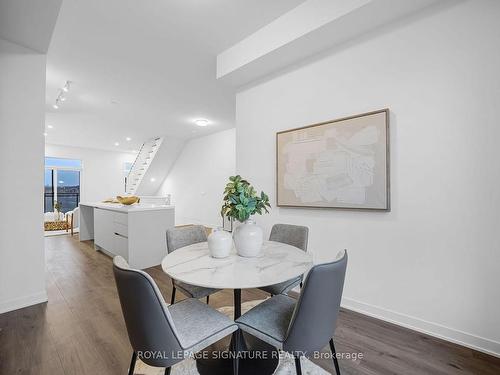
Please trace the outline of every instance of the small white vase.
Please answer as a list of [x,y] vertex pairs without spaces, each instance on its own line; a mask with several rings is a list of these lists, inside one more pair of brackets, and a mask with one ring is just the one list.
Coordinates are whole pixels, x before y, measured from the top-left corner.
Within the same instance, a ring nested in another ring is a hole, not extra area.
[[230,255],[231,250],[233,246],[233,239],[230,233],[226,231],[221,228],[215,228],[208,237],[208,244],[210,256],[217,258],[224,258]]
[[263,232],[261,228],[257,226],[255,221],[249,219],[235,229],[233,233],[233,237],[236,249],[239,255],[245,257],[255,257],[259,255],[262,247],[263,241]]

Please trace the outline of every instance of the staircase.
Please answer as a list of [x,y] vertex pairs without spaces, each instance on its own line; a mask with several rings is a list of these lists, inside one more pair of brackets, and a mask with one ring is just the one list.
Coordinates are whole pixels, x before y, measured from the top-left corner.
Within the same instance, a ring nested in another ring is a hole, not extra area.
[[147,141],[142,145],[125,181],[125,193],[132,195],[136,194],[145,176],[163,141],[163,137],[156,137]]

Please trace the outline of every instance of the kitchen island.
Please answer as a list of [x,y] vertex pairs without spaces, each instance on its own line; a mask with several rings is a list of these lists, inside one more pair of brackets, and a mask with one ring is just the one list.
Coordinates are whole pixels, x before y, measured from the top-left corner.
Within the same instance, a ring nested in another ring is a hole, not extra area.
[[159,265],[167,253],[166,246],[166,230],[175,226],[175,207],[170,205],[136,204],[130,206],[110,203],[80,203],[80,241],[94,240],[94,248],[105,253],[110,256],[120,255],[125,258],[132,268],[142,269]]

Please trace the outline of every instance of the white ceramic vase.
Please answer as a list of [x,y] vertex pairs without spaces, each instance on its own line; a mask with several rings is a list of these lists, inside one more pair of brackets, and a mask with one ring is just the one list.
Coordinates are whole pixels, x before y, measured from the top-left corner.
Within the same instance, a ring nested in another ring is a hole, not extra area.
[[242,224],[236,227],[233,233],[233,237],[237,253],[241,256],[246,257],[255,257],[259,255],[262,247],[263,241],[263,232],[261,228],[257,226],[255,221],[249,219]]
[[226,231],[221,228],[215,228],[208,237],[208,244],[210,256],[217,258],[224,258],[230,255],[231,250],[233,246],[233,239],[230,233]]

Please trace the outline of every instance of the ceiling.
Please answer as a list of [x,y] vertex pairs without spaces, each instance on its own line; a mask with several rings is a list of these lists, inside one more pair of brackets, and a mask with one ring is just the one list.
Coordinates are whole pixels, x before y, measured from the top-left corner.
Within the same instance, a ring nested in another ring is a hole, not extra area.
[[[61,8],[48,53],[47,72],[46,109],[47,143],[125,151],[137,150],[143,141],[154,136],[168,136],[187,139],[233,127],[235,120],[234,88],[216,80],[216,55],[304,1],[302,0],[150,0],[142,2],[135,0],[64,0]],[[73,82],[59,110],[52,107],[60,89],[67,79]],[[209,126],[202,128],[192,123],[197,117],[210,120]]]
[[42,1],[36,0],[23,0],[21,1],[0,1],[0,37],[11,42],[42,53],[46,53],[48,49],[62,0],[46,0]]
[[279,71],[291,67],[297,68],[298,64],[318,58],[320,54],[332,54],[345,43],[367,35],[376,36],[378,31],[389,26],[396,27],[403,25],[419,17],[425,16],[449,6],[452,6],[463,0],[356,0],[308,0],[299,5],[224,51],[217,56],[217,78],[236,87],[258,82],[260,78],[269,77]]

